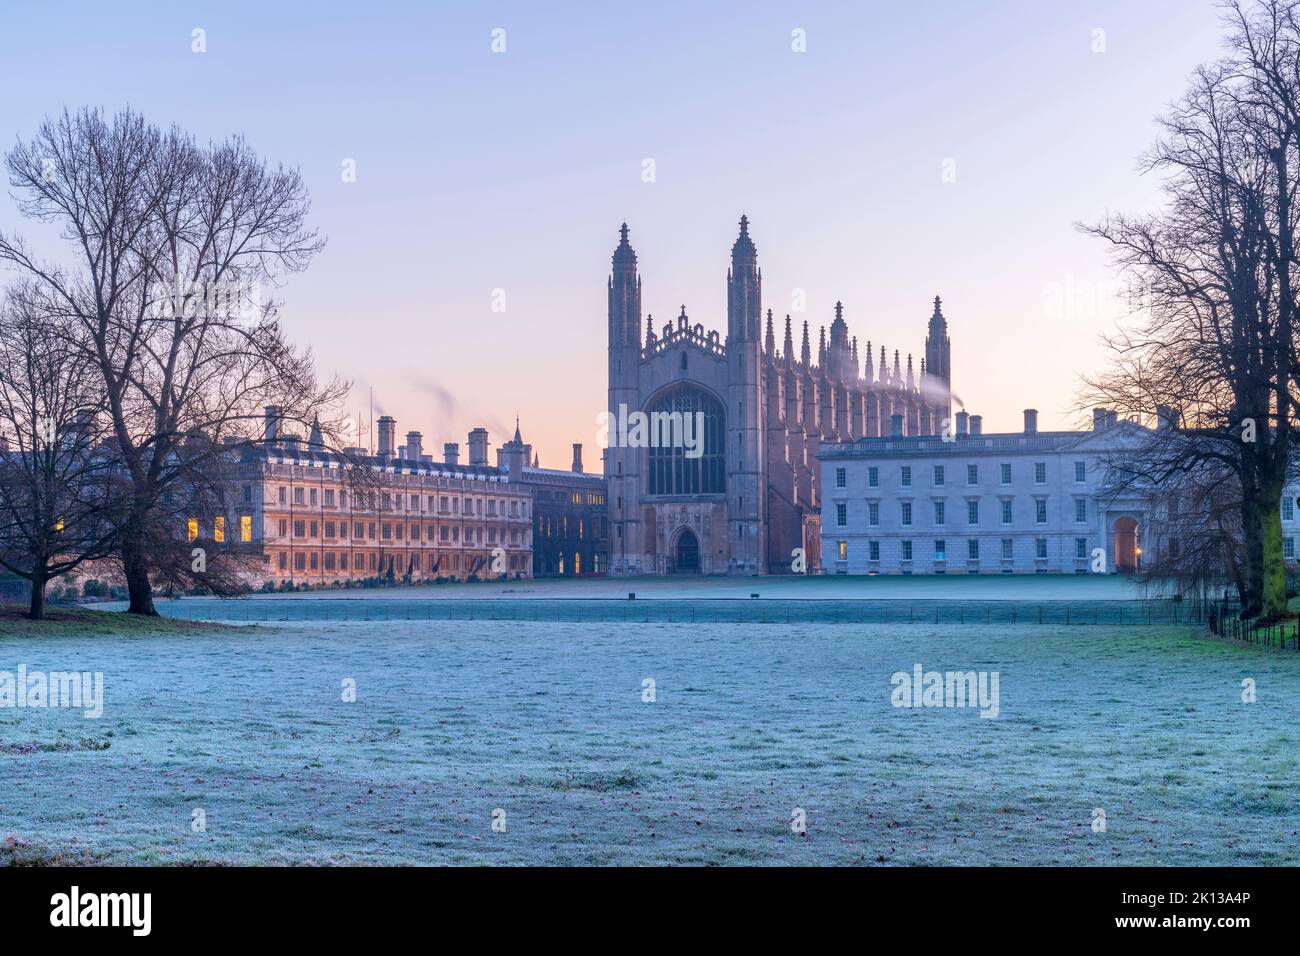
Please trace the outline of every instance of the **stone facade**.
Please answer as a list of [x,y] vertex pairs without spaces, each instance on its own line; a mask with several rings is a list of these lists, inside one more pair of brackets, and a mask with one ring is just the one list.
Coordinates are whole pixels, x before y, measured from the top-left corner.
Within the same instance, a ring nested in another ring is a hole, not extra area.
[[1150,498],[1109,479],[1107,463],[1145,442],[1144,427],[1098,411],[1092,431],[1038,433],[1036,410],[1026,410],[1022,433],[984,434],[959,411],[953,440],[931,437],[870,438],[824,446],[820,456],[826,501],[822,516],[822,560],[827,573],[856,574],[1090,573],[1139,570],[1150,537]]
[[829,334],[823,326],[814,363],[806,320],[803,324],[801,348],[796,353],[791,316],[785,316],[783,347],[777,348],[772,310],[763,313],[757,251],[743,216],[727,274],[727,334],[691,322],[684,305],[676,319],[657,330],[652,316],[641,316],[641,282],[626,223],[622,227],[608,282],[608,408],[611,419],[624,421],[628,413],[702,415],[705,432],[699,457],[687,457],[679,447],[639,446],[612,429],[604,460],[609,498],[611,575],[690,573],[719,574],[790,573],[795,549],[803,549],[808,564],[817,566],[821,475],[816,461],[822,444],[890,434],[929,435],[940,431],[950,414],[951,357],[947,326],[937,297],[927,330],[926,355],[917,371],[909,354],[904,368],[897,350],[891,368],[883,345],[876,366],[870,341],[862,354],[838,303]]

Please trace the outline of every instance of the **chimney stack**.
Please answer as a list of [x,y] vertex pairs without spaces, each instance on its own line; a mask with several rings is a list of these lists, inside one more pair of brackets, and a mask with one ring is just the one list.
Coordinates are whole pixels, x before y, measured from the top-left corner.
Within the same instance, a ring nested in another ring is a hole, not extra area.
[[1161,429],[1175,429],[1179,426],[1181,417],[1179,411],[1172,406],[1164,405],[1158,406],[1158,427]]
[[1118,423],[1118,412],[1114,410],[1106,409],[1106,427],[1111,428],[1116,427]]
[[971,435],[982,435],[982,415],[971,415],[969,418],[969,430]]
[[487,450],[488,440],[488,431],[482,427],[477,427],[470,431],[468,436],[469,456],[469,465],[474,466],[488,466],[488,454]]
[[1093,430],[1098,431],[1103,430],[1106,426],[1107,411],[1103,406],[1098,406],[1093,408]]
[[583,473],[582,450],[582,443],[572,443],[573,452],[572,471],[575,473]]
[[407,432],[406,453],[405,457],[410,460],[418,462],[422,456],[422,433],[415,431]]
[[395,431],[396,423],[393,417],[384,415],[378,419],[378,456],[383,457],[392,457],[395,452]]
[[280,407],[276,405],[269,405],[265,407],[264,423],[265,421],[265,432],[264,437],[267,442],[273,442],[279,440],[281,437],[280,431],[281,411]]
[[893,414],[890,419],[891,423],[891,437],[895,438],[899,438],[903,437],[903,430],[904,416],[901,414]]
[[968,434],[968,421],[969,417],[967,412],[963,409],[956,412],[956,435],[963,436]]
[[453,467],[458,467],[459,447],[458,443],[452,442],[444,443],[444,458],[447,465]]
[[1023,413],[1024,415],[1024,434],[1036,434],[1038,429],[1037,424],[1037,419],[1038,411],[1035,409],[1025,409]]

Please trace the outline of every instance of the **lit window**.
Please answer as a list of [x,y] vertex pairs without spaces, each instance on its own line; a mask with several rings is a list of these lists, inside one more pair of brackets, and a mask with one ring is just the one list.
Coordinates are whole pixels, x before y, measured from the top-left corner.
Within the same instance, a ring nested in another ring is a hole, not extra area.
[[252,516],[241,516],[240,521],[240,542],[250,542],[252,539]]
[[847,561],[847,542],[841,541],[838,544],[838,553],[840,561]]
[[192,542],[196,540],[198,536],[198,522],[196,518],[192,518],[187,520],[187,541]]
[[214,521],[214,533],[213,538],[216,543],[224,543],[224,516],[217,516]]

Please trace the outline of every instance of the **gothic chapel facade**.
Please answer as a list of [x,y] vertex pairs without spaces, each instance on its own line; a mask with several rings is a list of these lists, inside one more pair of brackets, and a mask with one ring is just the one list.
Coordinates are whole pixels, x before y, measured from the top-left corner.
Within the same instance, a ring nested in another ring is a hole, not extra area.
[[776,347],[772,312],[763,313],[757,251],[742,215],[727,277],[727,337],[690,322],[684,305],[676,320],[655,331],[651,316],[642,317],[637,258],[623,224],[608,283],[608,408],[612,420],[629,411],[703,413],[704,441],[690,452],[682,447],[626,447],[612,427],[605,456],[609,514],[610,575],[703,573],[744,575],[791,572],[801,550],[810,571],[820,558],[820,479],[817,458],[820,444],[877,436],[936,434],[951,415],[951,361],[946,322],[936,297],[918,375],[908,354],[904,370],[897,350],[890,369],[887,350],[881,345],[877,367],[868,341],[862,364],[856,337],[851,339],[838,302],[828,338],[823,326],[814,363],[805,320],[800,350],[796,353],[790,316],[786,314],[782,349]]

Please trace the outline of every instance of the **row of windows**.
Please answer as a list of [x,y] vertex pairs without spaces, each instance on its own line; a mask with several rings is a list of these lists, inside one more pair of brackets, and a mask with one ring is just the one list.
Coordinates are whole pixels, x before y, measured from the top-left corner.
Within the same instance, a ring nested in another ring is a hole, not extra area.
[[[252,542],[252,516],[239,516],[239,541],[245,543]],[[216,516],[213,525],[212,540],[216,543],[224,543],[226,539],[226,522],[224,516]],[[199,538],[200,530],[198,518],[189,518],[186,523],[186,542],[194,542]]]
[[[1085,524],[1088,520],[1088,499],[1077,497],[1074,501],[1074,521]],[[1035,523],[1044,524],[1048,523],[1048,498],[1035,498]],[[1005,525],[1013,524],[1013,499],[1007,498],[1000,500],[1000,522]],[[980,520],[980,502],[976,500],[966,501],[967,525],[978,525]],[[899,513],[900,523],[904,526],[911,526],[913,522],[913,501],[899,502],[900,509]],[[946,501],[933,501],[933,524],[944,525],[947,518]],[[867,504],[868,526],[880,525],[880,502],[870,500]],[[847,502],[836,502],[836,523],[838,527],[847,527]]]
[[[945,465],[933,465],[932,476],[932,484],[937,487],[945,486],[947,474]],[[1013,484],[1013,472],[1012,463],[1000,463],[999,468],[1000,484],[1007,485]],[[1034,462],[1034,483],[1043,484],[1047,483],[1047,462]],[[899,470],[899,481],[901,486],[910,487],[913,483],[913,470],[911,465],[902,465]],[[973,486],[979,484],[979,464],[966,464],[966,485]],[[880,467],[870,465],[867,470],[867,482],[869,487],[880,487]],[[1075,482],[1082,483],[1086,481],[1086,461],[1074,461],[1073,465]],[[835,473],[836,488],[847,488],[847,468],[837,467]]]
[[[375,540],[386,540],[402,541],[405,535],[409,541],[418,541],[421,537],[421,525],[417,523],[408,526],[403,523],[351,523],[352,538]],[[337,522],[330,520],[322,521],[299,519],[292,521],[293,538],[317,538],[322,530],[325,540],[341,539],[347,540],[349,536],[349,523],[344,521]],[[423,531],[425,540],[435,541],[435,526],[437,530],[437,540],[458,542],[462,540],[460,526],[430,525]],[[491,526],[486,529],[486,539],[488,544],[505,543],[507,529]],[[467,543],[484,541],[485,529],[480,526],[464,528],[463,540]],[[286,538],[289,533],[289,520],[280,518],[278,525],[279,538]],[[509,528],[509,542],[516,545],[521,539],[521,529]]]
[[[389,555],[381,557],[376,551],[352,555],[345,551],[305,552],[300,551],[293,553],[291,562],[289,552],[280,551],[277,557],[278,570],[287,571],[291,564],[294,571],[350,571],[355,572],[392,570],[394,574],[447,572],[461,570],[461,554],[439,555],[413,552],[409,555]],[[509,570],[526,570],[528,566],[528,555],[509,555]],[[465,555],[465,570],[474,570],[482,567],[488,557]]]
[[[380,492],[359,492],[352,501],[358,510],[402,511],[404,496],[409,510],[434,512],[436,496],[438,512],[445,514],[486,515],[490,517],[507,515],[507,500],[509,517],[527,517],[527,509],[519,499],[484,499],[442,496]],[[299,487],[292,488],[292,501],[295,506],[334,507],[336,502],[336,491],[330,488],[320,489]],[[277,486],[277,500],[280,505],[288,505],[289,489],[285,486]],[[348,493],[340,490],[337,494],[338,507],[346,510],[348,506]],[[244,499],[246,503],[252,503],[253,485],[244,485]]]
[[[1000,541],[1000,555],[1002,560],[1009,561],[1014,559],[1016,539],[1004,538]],[[1091,556],[1087,537],[1075,538],[1075,559],[1087,559]],[[972,561],[981,560],[980,539],[967,539],[966,558]],[[947,539],[936,539],[933,543],[935,561],[946,561],[948,557]],[[1048,538],[1034,538],[1034,553],[1036,559],[1044,560],[1048,558]],[[866,542],[868,551],[867,560],[872,561],[880,561],[880,541],[870,540]],[[901,541],[902,561],[913,561],[914,543],[910,540]],[[849,543],[845,541],[837,541],[838,560],[847,562],[849,553]]]

